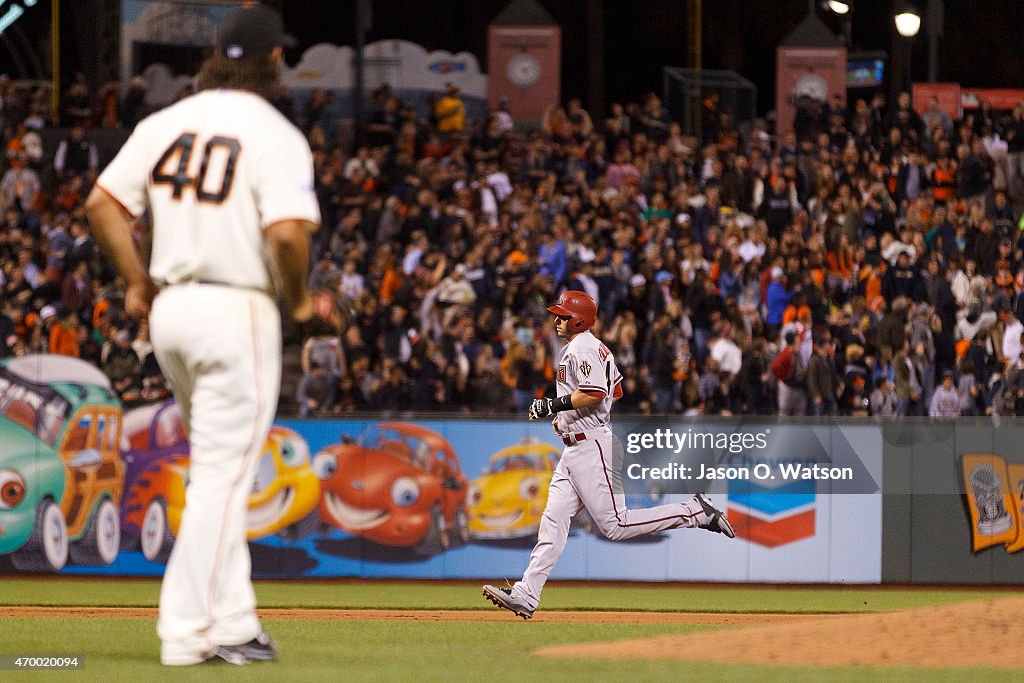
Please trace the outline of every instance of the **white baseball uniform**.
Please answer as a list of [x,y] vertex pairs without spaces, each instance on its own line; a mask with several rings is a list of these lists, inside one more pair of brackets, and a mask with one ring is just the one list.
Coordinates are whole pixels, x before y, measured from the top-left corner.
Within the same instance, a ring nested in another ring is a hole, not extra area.
[[273,282],[262,229],[284,219],[319,223],[319,208],[314,194],[312,155],[304,136],[263,98],[240,90],[206,90],[142,120],[97,184],[135,216],[152,210],[153,240],[150,275],[160,288],[149,317],[153,347],[189,428],[191,456],[187,501],[162,586],[158,627],[164,664],[191,664],[205,660],[215,646],[246,643],[262,631],[256,615],[246,531],[247,500],[259,455],[276,410],[281,372],[280,314],[272,296]]
[[512,594],[525,600],[535,610],[547,578],[564,549],[572,517],[585,507],[604,536],[613,542],[668,529],[697,526],[702,519],[702,507],[695,501],[634,510],[627,509],[619,480],[623,448],[609,427],[613,399],[621,394],[621,376],[615,364],[613,354],[588,329],[574,336],[564,348],[557,367],[557,392],[559,396],[573,393],[577,389],[604,400],[589,408],[563,411],[556,414],[553,425],[566,444],[551,481],[547,501],[538,532],[538,540],[523,578],[512,587]]

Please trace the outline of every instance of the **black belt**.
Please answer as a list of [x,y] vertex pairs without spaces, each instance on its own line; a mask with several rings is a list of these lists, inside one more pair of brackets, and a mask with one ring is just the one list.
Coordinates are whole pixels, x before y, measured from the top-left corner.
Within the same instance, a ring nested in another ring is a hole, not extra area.
[[267,291],[258,287],[207,279],[188,278],[177,283],[156,283],[158,287],[162,289],[167,287],[179,285],[192,284],[210,285],[215,286],[235,288],[257,292],[265,294],[269,294]]

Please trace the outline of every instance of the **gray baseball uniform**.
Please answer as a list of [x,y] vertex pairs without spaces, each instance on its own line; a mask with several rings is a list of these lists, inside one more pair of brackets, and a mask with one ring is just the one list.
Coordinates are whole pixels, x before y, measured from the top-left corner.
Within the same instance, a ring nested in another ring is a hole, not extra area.
[[552,423],[566,445],[552,478],[535,548],[523,578],[512,587],[512,595],[523,599],[534,610],[548,576],[562,553],[568,536],[571,518],[585,507],[605,537],[617,541],[668,529],[699,526],[706,518],[698,501],[631,510],[626,507],[624,495],[616,482],[621,464],[622,447],[609,428],[612,403],[621,393],[621,376],[615,364],[613,354],[587,329],[572,338],[563,350],[557,369],[557,392],[559,396],[573,393],[576,389],[604,399],[592,407],[558,412]]

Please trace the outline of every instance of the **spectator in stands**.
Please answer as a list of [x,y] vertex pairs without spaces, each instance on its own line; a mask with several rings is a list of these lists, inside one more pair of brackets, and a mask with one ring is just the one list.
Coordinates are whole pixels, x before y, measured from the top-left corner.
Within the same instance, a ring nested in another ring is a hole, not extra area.
[[445,94],[433,105],[433,115],[436,131],[445,137],[462,132],[465,126],[465,106],[459,95],[460,89],[454,83],[447,83],[445,87]]
[[132,336],[127,329],[122,329],[115,332],[113,345],[109,349],[104,360],[102,369],[110,380],[115,392],[125,401],[138,400],[141,396],[142,374],[142,365],[136,353],[131,347]]
[[334,408],[337,388],[338,378],[333,375],[315,359],[309,366],[309,370],[303,374],[297,389],[296,400],[300,417],[306,417],[317,413],[328,412]]
[[80,356],[79,337],[79,319],[76,313],[72,311],[64,314],[58,323],[51,328],[49,339],[49,353],[70,356],[76,358]]
[[85,127],[80,124],[72,127],[68,136],[62,139],[58,146],[53,162],[54,171],[59,178],[64,178],[86,174],[91,179],[95,177],[99,162],[97,149],[95,144],[85,138]]
[[777,381],[778,411],[779,416],[802,416],[806,414],[807,398],[805,389],[806,375],[806,366],[799,349],[799,340],[796,334],[788,331],[784,336],[785,346],[773,362],[770,370]]
[[936,390],[931,400],[929,410],[929,416],[946,418],[955,417],[961,415],[960,400],[954,380],[954,373],[950,371],[943,372],[942,384]]
[[825,415],[835,417],[838,413],[838,406],[837,397],[843,392],[835,364],[832,347],[828,339],[820,336],[814,340],[814,350],[808,362],[806,371],[807,395],[810,401],[811,414],[817,416]]

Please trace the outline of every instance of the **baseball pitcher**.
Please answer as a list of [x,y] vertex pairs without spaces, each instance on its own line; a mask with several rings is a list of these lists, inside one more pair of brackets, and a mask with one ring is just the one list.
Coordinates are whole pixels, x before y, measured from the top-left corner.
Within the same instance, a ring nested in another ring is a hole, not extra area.
[[[148,315],[155,355],[171,386],[188,428],[191,454],[187,502],[162,586],[158,627],[164,665],[186,665],[216,660],[239,664],[276,658],[276,650],[257,619],[246,533],[247,498],[277,405],[281,368],[280,318],[273,294],[277,288],[296,321],[309,319],[313,304],[306,286],[310,233],[319,221],[311,152],[303,135],[266,100],[278,83],[282,44],[287,40],[280,15],[268,7],[248,4],[228,14],[219,26],[216,53],[203,64],[197,93],[143,120],[97,182],[86,206],[98,243],[127,280],[126,309],[137,318]],[[129,221],[148,209],[152,212],[153,245],[148,274],[133,247]]]

